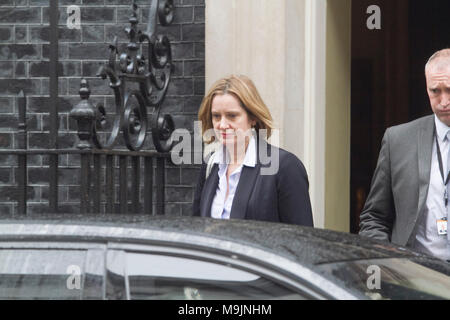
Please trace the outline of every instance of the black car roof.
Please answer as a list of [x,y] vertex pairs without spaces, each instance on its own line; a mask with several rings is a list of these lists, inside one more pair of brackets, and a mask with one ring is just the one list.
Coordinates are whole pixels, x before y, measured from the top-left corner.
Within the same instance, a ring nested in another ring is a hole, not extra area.
[[[210,218],[188,217],[172,217],[141,215],[74,215],[49,214],[31,217],[27,216],[18,216],[0,215],[0,224],[10,223],[29,224],[71,224],[95,226],[143,229],[178,232],[216,238],[243,244],[270,251],[305,264],[313,265],[341,261],[398,257],[420,257],[420,255],[407,249],[384,242],[376,241],[351,234],[315,228],[276,223],[235,219],[227,220],[219,220]],[[72,237],[84,237],[79,227],[75,233],[64,235]],[[4,235],[0,234],[0,240],[5,239]],[[27,235],[21,234],[22,238]]]

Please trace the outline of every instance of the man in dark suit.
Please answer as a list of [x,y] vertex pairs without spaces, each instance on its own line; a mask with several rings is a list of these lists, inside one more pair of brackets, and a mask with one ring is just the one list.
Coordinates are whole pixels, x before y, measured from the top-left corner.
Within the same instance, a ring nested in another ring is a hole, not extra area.
[[447,234],[444,230],[448,216],[447,209],[450,204],[448,200],[448,175],[450,168],[450,49],[445,49],[432,54],[425,67],[427,90],[433,114],[408,123],[388,128],[384,135],[377,165],[372,182],[371,189],[360,217],[360,235],[387,241],[410,247],[424,253],[446,260],[450,260],[450,248]]

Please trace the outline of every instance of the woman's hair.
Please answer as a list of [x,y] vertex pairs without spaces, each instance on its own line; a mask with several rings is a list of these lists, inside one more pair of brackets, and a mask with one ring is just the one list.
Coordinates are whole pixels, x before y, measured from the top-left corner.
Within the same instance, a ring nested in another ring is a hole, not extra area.
[[[205,133],[209,129],[213,128],[211,111],[213,98],[217,95],[231,94],[239,101],[241,106],[247,113],[250,119],[255,120],[255,129],[258,134],[260,129],[267,129],[267,138],[269,138],[273,129],[272,118],[268,108],[263,101],[251,79],[243,75],[232,75],[230,76],[216,81],[212,86],[209,91],[203,99],[199,111],[198,118],[202,123],[202,133]],[[209,141],[204,141],[209,144],[215,140],[212,137]]]

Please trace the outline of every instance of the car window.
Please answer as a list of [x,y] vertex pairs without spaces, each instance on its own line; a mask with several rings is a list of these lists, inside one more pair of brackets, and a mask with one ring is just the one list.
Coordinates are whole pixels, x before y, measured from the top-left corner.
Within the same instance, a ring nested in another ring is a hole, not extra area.
[[126,270],[129,286],[129,298],[134,299],[166,299],[189,300],[218,299],[222,300],[227,299],[304,299],[302,295],[287,287],[258,275],[232,266],[188,257],[170,256],[142,253],[126,252]]
[[[0,286],[0,299],[81,299],[81,291],[78,285],[82,283],[75,276],[81,277],[86,256],[86,251],[78,250],[15,250],[0,250]],[[68,278],[71,276],[76,278]]]
[[[83,296],[83,285],[89,283],[88,287],[93,288],[93,282],[100,280],[91,275],[87,281],[84,276],[86,264],[87,250],[37,249],[0,249],[0,299],[56,299],[60,300],[69,299],[81,299]],[[88,294],[94,297],[98,296],[97,292]]]
[[450,277],[433,269],[407,259],[393,258],[388,259],[379,259],[355,261],[344,262],[320,265],[317,269],[329,275],[332,275],[341,281],[344,286],[352,290],[356,290],[362,293],[370,299],[390,299],[401,300],[405,299],[409,300],[438,299],[450,299]]

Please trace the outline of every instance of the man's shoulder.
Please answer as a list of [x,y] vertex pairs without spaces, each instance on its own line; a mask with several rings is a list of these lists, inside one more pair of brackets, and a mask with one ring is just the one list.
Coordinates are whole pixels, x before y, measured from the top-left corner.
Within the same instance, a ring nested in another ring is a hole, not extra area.
[[434,122],[434,114],[432,114],[414,120],[409,122],[393,126],[388,128],[386,131],[388,134],[396,136],[401,136],[405,134],[409,135],[420,130],[421,129],[429,127],[432,127]]

